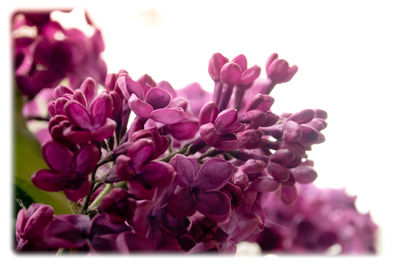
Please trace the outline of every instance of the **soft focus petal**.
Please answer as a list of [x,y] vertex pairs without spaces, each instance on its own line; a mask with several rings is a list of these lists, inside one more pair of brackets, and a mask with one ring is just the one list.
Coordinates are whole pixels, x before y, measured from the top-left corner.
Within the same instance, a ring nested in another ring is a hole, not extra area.
[[100,157],[100,152],[98,148],[93,144],[91,144],[83,147],[75,154],[74,163],[74,171],[81,175],[87,175],[93,171],[96,166],[98,161]]
[[82,83],[80,87],[80,88],[83,92],[86,98],[87,103],[88,105],[91,103],[95,96],[97,91],[97,85],[96,81],[92,78],[88,77]]
[[290,173],[292,174],[296,181],[302,184],[306,184],[311,183],[317,178],[317,173],[313,168],[312,166],[304,165],[300,165],[300,166],[293,168],[290,169]]
[[189,158],[180,154],[176,154],[170,161],[171,165],[173,166],[176,171],[176,176],[175,178],[179,185],[183,187],[188,188],[193,186],[195,181],[196,175],[199,169],[199,165],[196,159],[192,158]]
[[171,100],[171,98],[170,94],[166,92],[166,91],[160,88],[154,87],[155,88],[151,88],[147,93],[145,101],[153,107],[153,109],[157,109],[164,108],[168,106]]
[[259,76],[261,72],[261,68],[260,67],[255,65],[248,69],[242,72],[241,77],[240,84],[246,85],[250,84],[256,80]]
[[185,140],[193,138],[195,136],[199,129],[199,124],[197,120],[195,119],[186,119],[182,121],[175,124],[172,124],[168,125],[168,131],[175,139],[180,140]]
[[43,157],[46,162],[52,169],[62,172],[67,172],[71,170],[73,158],[73,154],[67,147],[56,142],[52,140],[48,142],[43,146],[42,151]]
[[63,189],[65,185],[65,179],[58,174],[57,172],[49,170],[39,170],[32,176],[31,180],[34,185],[40,189],[46,191],[55,192],[59,191]]
[[268,164],[267,168],[267,172],[276,180],[280,182],[284,182],[288,180],[289,178],[289,170],[284,166],[280,164],[270,161]]
[[199,121],[200,125],[202,125],[208,123],[213,123],[217,117],[218,115],[218,109],[215,103],[213,102],[208,102],[201,108],[199,116]]
[[195,197],[195,201],[198,211],[214,221],[218,222],[226,220],[228,218],[230,210],[230,201],[227,195],[224,193],[216,191],[214,192],[208,192],[200,191]]
[[149,239],[142,235],[130,232],[126,232],[119,234],[116,240],[117,248],[119,252],[124,253],[129,253],[134,251],[138,251],[147,252],[151,251],[153,247],[151,242]]
[[158,109],[151,112],[151,116],[150,117],[155,121],[166,124],[173,124],[177,123],[181,121],[185,118],[185,114],[182,108],[161,108],[163,109]]
[[290,205],[294,204],[297,198],[297,190],[296,186],[281,186],[281,199],[285,204]]
[[149,104],[142,100],[137,97],[136,95],[132,94],[129,99],[128,104],[130,108],[138,117],[145,118],[149,118],[152,111],[153,111],[153,107]]
[[171,197],[168,202],[167,210],[173,217],[178,218],[182,217],[183,216],[190,216],[194,214],[195,212],[195,204],[193,199],[193,195],[189,190],[185,189],[184,189]]
[[158,162],[154,161],[147,164],[142,168],[141,173],[141,177],[144,182],[148,185],[155,186],[164,184],[170,181],[172,177],[173,173],[173,171],[172,167],[168,164],[164,162]]
[[233,174],[233,168],[232,164],[226,161],[221,159],[217,159],[213,158],[208,160],[203,164],[198,173],[195,184],[196,187],[202,190],[217,190],[221,188],[229,181]]
[[220,77],[223,82],[232,85],[234,85],[239,83],[241,78],[241,69],[239,65],[235,63],[231,62],[226,64],[222,67],[222,68],[220,72]]
[[202,124],[199,131],[202,138],[207,145],[214,146],[218,143],[219,137],[219,136],[213,124],[211,123],[207,123],[203,125]]
[[44,239],[49,247],[58,248],[78,248],[83,246],[86,242],[86,238],[87,234],[90,224],[90,220],[89,216],[85,215],[57,215],[54,219],[48,226],[45,230],[45,237]]
[[147,139],[139,139],[138,141],[134,142],[132,146],[129,149],[127,155],[132,158],[131,159],[131,163],[133,168],[137,171],[141,168],[139,167],[142,166],[145,162],[149,160],[150,156],[152,155],[153,147],[153,143],[151,140]]
[[94,140],[100,142],[107,138],[108,138],[113,135],[114,132],[116,127],[116,122],[113,120],[108,118],[106,121],[106,123],[102,126],[98,128],[92,132],[92,136]]
[[250,188],[255,190],[259,192],[270,192],[275,191],[279,188],[280,184],[275,180],[268,177],[259,177],[251,183]]
[[142,87],[138,82],[134,81],[128,76],[123,76],[119,78],[118,78],[117,82],[119,87],[121,90],[126,100],[128,100],[132,94],[135,94],[137,98],[143,100],[145,96],[144,91]]
[[311,109],[306,109],[299,112],[293,114],[288,117],[288,120],[291,120],[296,122],[299,124],[307,123],[307,122],[311,121],[314,117],[314,111]]
[[91,127],[91,119],[89,114],[85,108],[80,104],[77,102],[71,101],[65,106],[65,110],[68,117],[71,121],[73,123],[77,126],[83,129],[88,129],[88,131]]
[[67,198],[72,201],[75,202],[81,199],[89,194],[91,185],[87,177],[81,177],[79,183],[81,183],[79,187],[77,188],[70,189],[68,188],[64,188],[64,192]]
[[208,69],[208,71],[211,77],[214,81],[216,81],[220,79],[220,71],[223,66],[228,62],[228,59],[223,56],[223,55],[219,53],[214,53],[216,54],[213,54],[209,62]]
[[237,112],[235,109],[231,108],[223,111],[220,113],[219,114],[214,123],[215,126],[217,130],[222,130],[226,127],[236,122],[237,118]]
[[91,123],[93,128],[97,128],[104,125],[107,119],[111,116],[112,108],[112,101],[109,95],[105,94],[100,94],[99,96],[95,98],[90,107],[90,111],[92,119],[92,123]]

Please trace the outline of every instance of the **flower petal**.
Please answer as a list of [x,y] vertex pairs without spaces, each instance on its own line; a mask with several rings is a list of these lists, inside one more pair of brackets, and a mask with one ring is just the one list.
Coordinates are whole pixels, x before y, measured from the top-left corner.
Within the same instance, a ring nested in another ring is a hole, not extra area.
[[194,214],[196,210],[195,208],[195,204],[193,199],[193,195],[189,190],[185,189],[175,194],[169,199],[167,209],[169,214],[170,213],[173,217],[177,218],[181,218],[183,216],[190,216]]
[[168,125],[168,131],[175,139],[180,140],[185,140],[193,138],[195,136],[199,129],[199,124],[197,120],[192,118],[188,119],[186,119],[182,121],[175,124],[172,124]]
[[43,158],[49,166],[51,168],[58,171],[63,172],[67,172],[71,170],[73,158],[73,154],[67,147],[56,142],[52,140],[51,140],[44,145],[42,149]]
[[93,144],[90,144],[83,147],[78,151],[76,152],[74,160],[74,171],[81,175],[87,175],[93,171],[96,166],[98,161],[100,157],[100,152],[98,148]]
[[94,140],[100,142],[107,138],[108,138],[113,135],[114,132],[116,127],[116,123],[114,120],[107,118],[106,123],[102,126],[98,128],[92,132],[92,136]]
[[298,195],[296,186],[281,186],[281,201],[288,205],[293,205],[295,202],[297,198],[297,194]]
[[237,118],[237,112],[235,109],[231,108],[221,112],[216,119],[214,123],[216,129],[218,130],[222,130],[226,127],[236,122]]
[[204,141],[207,145],[214,146],[218,143],[219,137],[215,128],[213,124],[211,123],[207,123],[200,126],[200,134]]
[[140,176],[141,178],[147,185],[154,186],[162,185],[171,180],[173,174],[173,170],[171,166],[164,162],[160,162],[154,161],[147,164],[142,168]]
[[314,118],[314,111],[311,109],[306,109],[299,112],[293,114],[288,117],[288,120],[291,120],[297,122],[298,124],[302,124],[306,123],[310,121]]
[[57,215],[53,220],[46,228],[44,234],[44,240],[49,247],[58,248],[77,248],[81,247],[86,244],[86,240],[87,234],[90,224],[90,220],[89,216],[85,215]]
[[149,239],[142,235],[135,233],[127,231],[120,234],[118,236],[116,240],[116,243],[118,251],[122,253],[129,253],[133,251],[145,251],[149,252],[152,251],[153,247],[152,248],[152,243]]
[[279,188],[280,184],[280,183],[275,180],[268,177],[259,177],[251,183],[250,188],[251,189],[253,189],[259,192],[271,192],[275,191]]
[[163,109],[159,109],[152,111],[150,117],[155,121],[166,124],[173,124],[177,123],[181,121],[185,118],[185,114],[182,108],[161,108]]
[[95,129],[101,126],[103,126],[107,119],[111,116],[112,108],[112,101],[109,95],[103,93],[96,97],[92,103],[90,107],[90,111],[92,120],[92,127]]
[[140,168],[145,162],[149,160],[151,155],[152,155],[153,149],[153,142],[146,138],[142,139],[137,140],[139,141],[135,141],[129,149],[127,153],[127,155],[132,158],[131,159],[132,166],[136,172],[138,172]]
[[313,168],[312,166],[306,165],[301,165],[294,168],[291,168],[290,171],[293,176],[297,182],[303,184],[307,184],[313,182],[317,177],[317,173]]
[[70,200],[75,202],[81,199],[89,194],[91,185],[87,177],[78,177],[80,178],[78,182],[82,184],[77,188],[70,189],[68,188],[64,188],[64,192],[67,198]]
[[153,107],[149,104],[138,98],[136,95],[132,94],[129,99],[128,104],[130,108],[138,117],[145,118],[149,118],[152,111],[153,111]]
[[153,109],[158,109],[167,107],[170,103],[171,101],[171,97],[169,93],[162,89],[161,88],[153,87],[147,93],[145,101],[153,107]]
[[229,62],[222,67],[220,73],[220,77],[223,82],[228,84],[230,85],[234,85],[239,83],[241,78],[241,69],[239,65],[235,63],[231,62]]
[[214,192],[207,192],[201,191],[195,195],[195,201],[198,211],[214,221],[218,222],[226,220],[229,216],[230,208],[230,201],[228,196],[224,193],[218,191]]
[[90,116],[88,112],[82,105],[77,102],[73,101],[70,101],[70,102],[66,104],[65,109],[67,115],[71,122],[80,128],[89,130],[91,126],[91,120]]
[[250,68],[243,71],[241,77],[240,84],[247,85],[251,84],[255,80],[258,78],[261,72],[261,68],[259,66],[255,65]]
[[200,125],[202,125],[210,122],[213,123],[217,117],[218,115],[218,109],[215,103],[213,102],[208,102],[201,108],[199,116],[199,121]]
[[277,163],[270,161],[268,164],[267,168],[267,172],[276,180],[280,182],[284,182],[288,180],[289,178],[289,170],[284,166],[278,163]]
[[97,84],[95,80],[93,78],[89,77],[82,82],[80,88],[83,92],[86,98],[87,104],[89,105],[92,101],[96,94],[97,88]]
[[220,159],[213,159],[208,160],[203,164],[198,173],[195,183],[196,187],[202,190],[217,190],[221,188],[229,181],[233,174],[233,168],[232,164],[224,160]]
[[126,225],[127,224],[121,223],[114,223],[110,222],[106,216],[106,215],[102,214],[98,214],[93,218],[88,233],[93,236],[98,235],[113,234],[120,233],[124,231],[127,231],[131,228]]
[[176,154],[170,161],[170,163],[174,168],[176,170],[176,174],[175,178],[179,185],[185,188],[186,188],[190,187],[194,185],[195,178],[197,173],[199,169],[199,166],[197,160],[193,158],[189,158],[180,154]]
[[126,100],[130,100],[129,99],[133,93],[136,97],[142,100],[144,99],[144,91],[141,85],[137,82],[133,80],[128,76],[123,76],[119,78],[118,78],[117,82],[119,87],[121,90]]

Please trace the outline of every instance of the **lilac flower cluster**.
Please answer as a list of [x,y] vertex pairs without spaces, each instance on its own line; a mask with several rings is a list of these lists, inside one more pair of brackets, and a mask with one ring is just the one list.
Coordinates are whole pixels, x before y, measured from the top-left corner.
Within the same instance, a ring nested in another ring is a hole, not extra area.
[[[50,90],[53,96],[48,101],[48,140],[42,145],[42,154],[49,168],[37,171],[32,177],[33,184],[43,190],[51,192],[63,191],[73,207],[74,214],[56,215],[51,207],[43,204],[33,204],[27,209],[20,210],[17,220],[17,250],[53,251],[63,249],[89,253],[110,252],[130,253],[134,252],[167,251],[197,253],[206,252],[235,253],[237,243],[263,231],[268,222],[268,208],[263,203],[266,194],[274,194],[286,205],[294,205],[298,194],[298,184],[312,183],[317,177],[312,161],[306,157],[312,145],[325,141],[320,131],[326,127],[327,112],[317,109],[307,109],[295,113],[275,114],[270,110],[275,98],[269,95],[274,85],[289,81],[297,71],[297,66],[289,67],[288,63],[274,54],[266,61],[267,80],[255,83],[262,71],[258,66],[247,67],[247,58],[242,54],[230,61],[218,52],[210,58],[208,71],[215,83],[214,94],[206,93],[197,82],[177,91],[166,81],[156,82],[147,74],[135,80],[125,71],[108,74],[104,81],[105,90],[99,90],[97,79],[85,78],[78,88],[61,84]],[[135,116],[130,124],[130,114]]]
[[[104,46],[100,31],[86,14],[86,21],[95,31],[90,38],[77,29],[68,29],[52,19],[50,11],[40,12],[16,12],[13,18],[13,37],[15,81],[26,100],[22,111],[28,126],[41,144],[43,157],[49,168],[40,170],[32,175],[32,183],[40,189],[51,192],[62,191],[69,200],[71,214],[55,215],[52,206],[36,203],[19,211],[16,226],[16,251],[81,252],[88,253],[115,252],[124,253],[162,251],[197,253],[206,252],[235,253],[237,242],[246,241],[258,242],[264,251],[293,252],[325,252],[333,245],[339,245],[342,253],[375,253],[375,238],[376,226],[367,215],[360,215],[354,207],[354,198],[348,198],[343,191],[314,189],[310,184],[318,177],[307,154],[313,145],[325,141],[321,132],[326,126],[327,113],[318,109],[308,109],[293,113],[275,114],[270,110],[275,100],[270,94],[276,85],[290,81],[297,72],[297,66],[291,66],[275,53],[267,59],[265,67],[266,79],[260,78],[261,70],[259,66],[248,67],[246,56],[240,55],[231,60],[218,53],[214,54],[209,61],[208,71],[214,83],[214,91],[211,95],[196,82],[176,91],[167,81],[156,82],[147,74],[135,80],[125,71],[106,75],[106,66],[101,57]],[[47,103],[47,110],[43,110],[43,103]]]
[[299,187],[299,196],[296,202],[293,206],[284,205],[276,195],[266,196],[263,207],[265,212],[267,224],[263,232],[250,237],[248,241],[257,242],[264,252],[285,253],[316,253],[367,254],[376,253],[377,226],[372,220],[369,213],[363,214],[358,211],[355,205],[355,201],[356,197],[351,197],[342,189],[320,189],[312,185],[304,185]]
[[107,68],[105,62],[99,57],[104,48],[104,43],[100,32],[86,14],[87,23],[94,28],[94,34],[89,37],[79,30],[74,28],[65,28],[58,22],[51,18],[52,11],[34,11],[30,12],[18,12],[14,13],[12,22],[14,67],[15,73],[15,82],[21,93],[30,98],[32,98],[45,88],[51,88],[55,86],[65,79],[74,87],[79,86],[82,81],[89,75],[98,81],[103,82],[107,72]]

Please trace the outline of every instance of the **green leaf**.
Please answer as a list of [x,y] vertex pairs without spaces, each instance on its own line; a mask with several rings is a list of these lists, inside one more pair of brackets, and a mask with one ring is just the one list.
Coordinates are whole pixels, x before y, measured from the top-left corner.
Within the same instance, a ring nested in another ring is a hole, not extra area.
[[26,127],[25,121],[22,115],[22,108],[23,100],[21,95],[15,89],[13,123],[14,133],[14,170],[13,168],[15,191],[15,198],[17,198],[18,191],[30,197],[35,202],[50,205],[54,208],[56,214],[67,214],[71,212],[68,206],[68,201],[63,192],[57,192],[55,193],[43,191],[37,188],[32,184],[31,179],[32,175],[39,169],[46,169],[48,167],[42,157],[40,145],[36,139]]

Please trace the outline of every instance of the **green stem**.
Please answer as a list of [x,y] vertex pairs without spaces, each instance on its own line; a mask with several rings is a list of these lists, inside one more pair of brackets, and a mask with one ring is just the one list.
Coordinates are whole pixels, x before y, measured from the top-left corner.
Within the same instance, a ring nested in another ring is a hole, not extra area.
[[107,184],[104,188],[99,194],[96,198],[90,205],[88,208],[88,210],[93,210],[97,208],[97,207],[100,203],[103,197],[109,192],[110,192],[113,187],[112,184]]
[[57,256],[61,255],[64,251],[64,248],[59,248],[57,252],[56,253]]
[[174,152],[158,160],[160,161],[169,162],[170,159],[177,154],[185,154],[185,156],[188,151],[190,146],[189,144],[184,146],[179,150]]
[[217,155],[223,151],[221,151],[217,150],[213,148],[210,149],[203,154],[203,155],[198,158],[200,160],[205,158],[208,157]]

